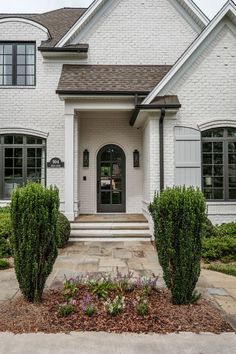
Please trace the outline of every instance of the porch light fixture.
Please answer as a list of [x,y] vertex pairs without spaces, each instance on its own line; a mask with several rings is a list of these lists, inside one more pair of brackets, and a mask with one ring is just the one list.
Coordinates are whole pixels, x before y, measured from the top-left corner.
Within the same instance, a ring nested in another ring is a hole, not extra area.
[[133,152],[133,164],[134,168],[136,168],[140,167],[140,163],[139,152],[137,149]]
[[83,153],[83,167],[88,168],[89,166],[89,152],[86,148]]

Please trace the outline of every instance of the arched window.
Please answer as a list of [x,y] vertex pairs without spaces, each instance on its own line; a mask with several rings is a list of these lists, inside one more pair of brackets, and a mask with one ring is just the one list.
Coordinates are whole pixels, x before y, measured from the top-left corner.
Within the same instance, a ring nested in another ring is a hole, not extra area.
[[12,190],[17,186],[25,185],[29,181],[41,183],[45,186],[46,172],[46,140],[35,136],[6,134],[7,135],[0,135],[0,172],[1,170],[0,179],[0,199],[10,199]]
[[203,186],[204,193],[207,200],[231,201],[236,199],[236,128],[216,128],[202,132],[202,162],[203,166],[202,170]]

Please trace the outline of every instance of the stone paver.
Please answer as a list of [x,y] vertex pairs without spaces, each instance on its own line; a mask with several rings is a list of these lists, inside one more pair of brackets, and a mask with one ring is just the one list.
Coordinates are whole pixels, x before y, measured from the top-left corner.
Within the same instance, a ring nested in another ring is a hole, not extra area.
[[236,335],[227,333],[219,335],[209,334],[197,334],[187,333],[164,335],[125,334],[91,333],[86,333],[56,334],[31,334],[15,335],[7,333],[0,333],[0,354],[25,354],[29,353],[34,354],[104,354],[194,354],[232,354],[236,353]]

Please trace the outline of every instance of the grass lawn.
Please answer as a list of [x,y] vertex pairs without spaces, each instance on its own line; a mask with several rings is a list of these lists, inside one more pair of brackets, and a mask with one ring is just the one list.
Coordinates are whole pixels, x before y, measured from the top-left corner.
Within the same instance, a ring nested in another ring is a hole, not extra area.
[[207,269],[214,271],[220,272],[223,273],[234,276],[236,276],[236,264],[212,264],[208,266]]

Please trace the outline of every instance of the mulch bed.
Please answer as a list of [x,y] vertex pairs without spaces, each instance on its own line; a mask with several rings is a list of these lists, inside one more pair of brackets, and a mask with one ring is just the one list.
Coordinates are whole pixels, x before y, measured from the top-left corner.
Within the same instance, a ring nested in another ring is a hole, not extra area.
[[52,333],[78,331],[101,331],[121,333],[123,332],[146,333],[150,332],[164,334],[183,331],[199,333],[200,332],[210,332],[214,333],[229,332],[233,332],[232,328],[222,317],[221,313],[208,302],[202,299],[193,305],[182,306],[172,305],[170,301],[170,293],[166,290],[153,291],[149,297],[149,314],[143,317],[137,315],[134,303],[140,290],[136,289],[131,293],[125,293],[125,308],[122,313],[114,317],[111,316],[106,313],[102,300],[95,300],[96,305],[98,310],[96,314],[91,317],[86,316],[81,309],[79,302],[87,292],[86,286],[81,285],[77,294],[78,305],[76,305],[75,312],[67,317],[58,317],[58,304],[63,302],[62,292],[57,290],[46,292],[44,295],[43,301],[40,305],[29,304],[20,296],[0,306],[0,332],[9,331],[15,333],[24,333],[41,332]]

